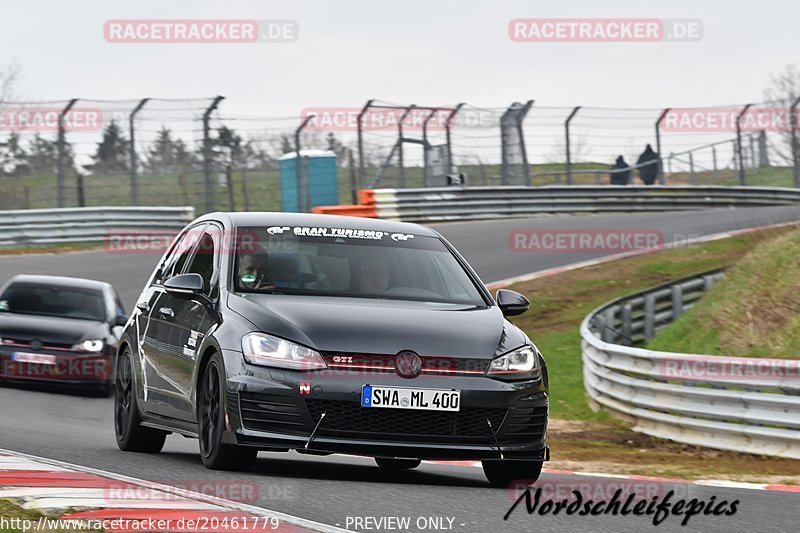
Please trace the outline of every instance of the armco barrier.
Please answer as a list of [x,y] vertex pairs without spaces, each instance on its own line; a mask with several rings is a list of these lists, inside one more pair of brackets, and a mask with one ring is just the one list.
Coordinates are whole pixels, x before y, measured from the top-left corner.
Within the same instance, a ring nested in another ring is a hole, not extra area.
[[647,338],[689,309],[722,274],[717,270],[619,299],[602,306],[586,317],[581,326],[584,385],[593,408],[598,408],[633,422],[634,430],[658,437],[705,447],[800,459],[800,360],[729,357],[658,352],[630,346]]
[[313,210],[318,213],[349,214],[413,222],[425,222],[505,218],[542,214],[693,210],[720,207],[750,207],[800,204],[800,190],[784,188],[702,186],[546,186],[542,187],[454,187],[403,189],[380,189],[359,191],[360,206],[346,206],[318,207]]
[[194,207],[109,207],[96,207],[0,211],[0,247],[15,247],[69,243],[94,243],[103,242],[111,232],[138,231],[152,233],[163,230],[165,234],[175,233],[194,218]]

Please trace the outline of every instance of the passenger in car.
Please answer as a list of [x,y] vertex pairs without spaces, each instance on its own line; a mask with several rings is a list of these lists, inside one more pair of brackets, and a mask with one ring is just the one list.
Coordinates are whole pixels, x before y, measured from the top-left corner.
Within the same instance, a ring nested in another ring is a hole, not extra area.
[[274,284],[267,279],[268,259],[268,255],[264,252],[256,252],[239,255],[237,283],[240,289],[247,290],[263,290],[274,289]]

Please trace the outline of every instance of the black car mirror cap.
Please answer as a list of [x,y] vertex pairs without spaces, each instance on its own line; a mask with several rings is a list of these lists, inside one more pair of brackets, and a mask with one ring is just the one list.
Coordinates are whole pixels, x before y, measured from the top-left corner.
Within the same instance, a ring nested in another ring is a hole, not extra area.
[[209,305],[211,301],[203,292],[204,286],[204,282],[202,276],[196,273],[188,273],[174,276],[165,281],[163,285],[167,293],[177,298],[199,301],[205,305]]
[[128,316],[123,314],[119,314],[114,317],[112,324],[114,326],[125,326],[128,320]]
[[530,304],[528,299],[523,295],[515,291],[504,289],[499,289],[496,294],[496,300],[499,307],[504,316],[515,316],[525,313],[529,308]]

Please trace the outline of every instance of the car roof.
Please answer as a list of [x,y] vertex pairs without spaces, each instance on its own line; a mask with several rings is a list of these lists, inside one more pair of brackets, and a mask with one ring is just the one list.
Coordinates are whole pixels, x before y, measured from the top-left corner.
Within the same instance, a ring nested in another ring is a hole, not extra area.
[[112,286],[105,282],[90,279],[60,276],[20,274],[13,277],[9,280],[9,283],[26,283],[39,284],[51,286],[69,287],[102,290]]
[[206,220],[220,220],[229,224],[233,227],[266,226],[286,225],[291,226],[308,226],[328,228],[338,228],[399,233],[438,237],[438,233],[427,227],[417,224],[361,217],[300,213],[268,212],[215,212],[200,217],[195,222]]

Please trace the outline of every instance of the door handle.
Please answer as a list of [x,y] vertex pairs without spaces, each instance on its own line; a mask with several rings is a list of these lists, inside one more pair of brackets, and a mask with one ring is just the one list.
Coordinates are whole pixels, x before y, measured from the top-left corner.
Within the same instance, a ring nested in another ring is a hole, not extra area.
[[150,307],[148,303],[149,302],[143,301],[136,303],[136,307],[140,310],[144,312],[148,312],[150,311]]
[[161,307],[159,311],[162,316],[170,318],[174,318],[174,313],[172,309],[168,307]]

